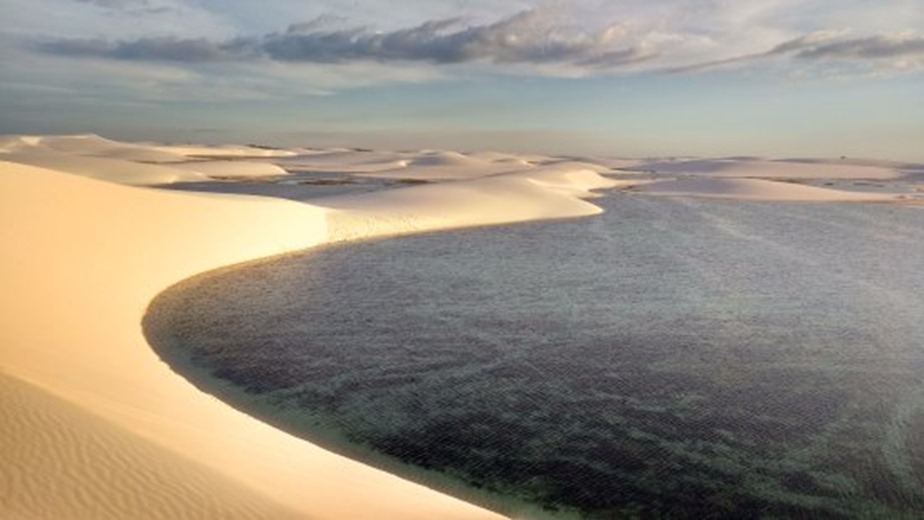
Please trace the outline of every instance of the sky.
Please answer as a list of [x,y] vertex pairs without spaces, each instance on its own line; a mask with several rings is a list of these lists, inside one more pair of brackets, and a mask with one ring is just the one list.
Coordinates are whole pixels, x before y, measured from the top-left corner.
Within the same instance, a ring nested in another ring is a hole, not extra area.
[[569,1],[491,0],[0,0],[0,133],[95,133],[118,139],[175,142],[239,142],[291,146],[358,146],[394,149],[442,148],[620,156],[749,155],[776,157],[865,157],[924,162],[924,0],[575,0]]

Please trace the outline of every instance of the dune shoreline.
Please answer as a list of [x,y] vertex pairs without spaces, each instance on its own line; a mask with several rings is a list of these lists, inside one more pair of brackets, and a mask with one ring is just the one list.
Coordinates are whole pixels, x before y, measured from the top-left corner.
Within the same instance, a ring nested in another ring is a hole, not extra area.
[[[590,201],[594,189],[638,187],[639,195],[714,196],[832,201],[858,199],[848,193],[763,180],[756,182],[724,178],[704,181],[613,180],[600,174],[606,167],[563,161],[517,161],[508,157],[422,153],[420,163],[444,182],[360,195],[344,195],[309,204],[260,197],[167,191],[145,187],[157,184],[200,180],[219,173],[224,177],[278,174],[278,166],[306,151],[267,151],[249,148],[127,144],[91,136],[46,137],[28,136],[0,140],[0,181],[3,253],[0,264],[5,290],[0,299],[0,414],[0,444],[4,460],[16,461],[0,468],[0,511],[12,518],[90,517],[95,518],[211,518],[219,515],[240,518],[495,518],[499,515],[332,453],[261,422],[204,393],[161,362],[144,337],[141,321],[152,300],[168,287],[205,271],[334,242],[476,226],[593,215],[602,211]],[[899,195],[865,194],[863,200],[903,202]],[[391,157],[366,166],[375,175]],[[209,160],[196,171],[194,158]],[[414,159],[399,166],[413,171]]]
[[[470,195],[496,210],[459,216],[443,214],[421,224],[413,216],[434,211],[425,203],[380,222],[402,200],[375,205],[363,198],[364,213],[332,237],[328,221],[352,220],[347,200],[337,209],[256,197],[181,193],[126,186],[99,179],[126,180],[125,158],[94,160],[96,178],[16,162],[0,161],[0,177],[7,225],[0,232],[6,246],[1,265],[6,291],[1,298],[3,340],[1,374],[16,391],[6,392],[2,405],[8,417],[89,415],[92,421],[62,421],[52,454],[44,443],[33,456],[55,458],[54,465],[4,465],[0,508],[8,517],[51,518],[62,515],[99,518],[161,518],[167,498],[184,504],[181,517],[208,518],[215,516],[215,502],[229,506],[233,517],[402,518],[493,518],[495,514],[329,452],[269,426],[202,392],[171,370],[150,350],[140,327],[149,302],[166,287],[204,271],[254,259],[299,250],[336,240],[538,218],[545,210],[550,218],[592,214],[597,208],[573,195],[609,183],[594,174],[560,192],[544,187],[546,198],[562,205],[543,210],[528,200],[538,192],[529,178],[514,179],[509,185],[527,190],[524,212],[511,211],[510,201],[475,191]],[[137,456],[102,460],[86,455],[86,438],[117,438]],[[34,445],[29,424],[5,422],[0,434],[7,449],[25,450]],[[180,469],[181,475],[158,473],[170,486],[158,489],[126,485],[165,462]],[[93,489],[111,490],[107,510],[93,499]],[[29,394],[40,391],[41,399],[9,399],[6,394]],[[199,470],[215,474],[221,485],[195,475]],[[84,153],[100,142],[89,138]],[[154,165],[141,168],[146,181]],[[83,169],[79,154],[73,162]]]
[[[331,452],[467,502],[511,518],[546,518],[542,510],[536,505],[520,498],[487,491],[450,475],[418,467],[395,458],[387,456],[351,441],[338,430],[324,425],[309,413],[273,415],[274,409],[270,409],[249,391],[234,385],[197,365],[189,358],[188,346],[178,341],[174,333],[177,306],[181,307],[187,291],[227,272],[273,262],[283,258],[308,254],[319,248],[349,246],[347,242],[334,242],[306,249],[218,268],[183,280],[159,293],[152,302],[144,316],[143,329],[146,340],[155,353],[175,372],[185,378],[201,392],[215,397],[247,415]],[[387,240],[394,237],[376,237],[371,240]],[[561,513],[554,518],[564,518]]]

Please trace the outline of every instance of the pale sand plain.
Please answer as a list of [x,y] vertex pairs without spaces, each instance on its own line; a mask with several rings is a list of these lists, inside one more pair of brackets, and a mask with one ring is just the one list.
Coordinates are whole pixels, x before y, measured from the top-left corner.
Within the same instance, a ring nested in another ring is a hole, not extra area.
[[[693,162],[686,170],[674,162],[613,159],[585,160],[493,153],[465,154],[451,151],[373,152],[350,150],[275,150],[242,146],[129,144],[89,135],[60,137],[16,136],[0,139],[0,284],[0,461],[0,514],[9,518],[490,518],[497,514],[334,454],[267,425],[202,392],[169,369],[146,344],[140,324],[149,302],[164,288],[203,271],[340,240],[533,220],[589,216],[601,211],[592,202],[594,189],[631,188],[631,196],[665,195],[746,198],[761,200],[915,202],[922,196],[908,193],[862,193],[780,182],[771,178],[905,180],[913,189],[921,171],[890,163],[787,162],[784,175],[775,175],[771,161],[725,159]],[[173,192],[144,186],[201,180],[279,176],[294,165],[330,171],[442,182],[367,194],[333,197],[310,204],[252,196]],[[615,167],[657,173],[653,176],[618,171],[618,180],[599,174]]]

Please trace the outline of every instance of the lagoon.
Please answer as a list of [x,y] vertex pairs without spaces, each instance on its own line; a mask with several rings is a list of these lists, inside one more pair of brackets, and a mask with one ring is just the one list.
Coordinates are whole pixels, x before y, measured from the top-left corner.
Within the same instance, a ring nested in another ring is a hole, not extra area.
[[147,334],[163,359],[201,387],[262,418],[347,453],[489,504],[510,515],[599,517],[910,516],[924,509],[924,257],[924,214],[919,207],[871,204],[708,201],[614,193],[596,201],[607,213],[591,218],[488,228],[338,245],[222,270],[190,279],[159,296],[146,319]]

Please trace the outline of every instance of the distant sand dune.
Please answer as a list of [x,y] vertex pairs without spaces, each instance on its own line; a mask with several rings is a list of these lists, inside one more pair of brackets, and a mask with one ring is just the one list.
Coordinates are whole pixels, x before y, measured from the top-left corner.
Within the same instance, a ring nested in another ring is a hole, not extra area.
[[638,187],[639,191],[646,194],[757,200],[834,202],[839,201],[875,201],[880,202],[897,200],[896,195],[875,193],[854,192],[760,179],[705,178],[669,180],[648,183]]
[[775,161],[748,157],[744,158],[701,159],[669,161],[653,161],[640,164],[629,168],[634,170],[655,172],[661,174],[676,174],[730,177],[805,179],[894,179],[902,176],[902,172],[893,163],[823,160],[811,161]]
[[473,226],[592,215],[601,212],[600,208],[583,199],[594,198],[593,190],[613,187],[620,183],[605,178],[590,170],[573,170],[566,166],[552,166],[459,182],[451,182],[418,186],[379,193],[344,196],[318,200],[316,204],[334,210],[329,216],[330,235],[333,240],[339,240]]
[[159,165],[136,162],[115,157],[104,157],[38,150],[29,150],[0,155],[0,160],[4,160],[51,169],[106,181],[138,186],[201,181],[207,180],[207,176],[199,172],[178,167],[175,163]]
[[211,177],[227,179],[241,177],[246,178],[280,176],[288,172],[279,166],[268,162],[255,161],[204,160],[185,162],[174,166],[204,175]]

